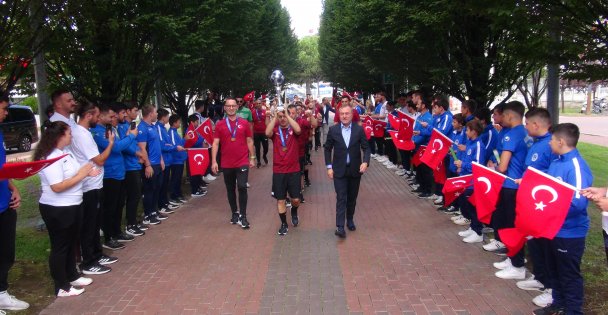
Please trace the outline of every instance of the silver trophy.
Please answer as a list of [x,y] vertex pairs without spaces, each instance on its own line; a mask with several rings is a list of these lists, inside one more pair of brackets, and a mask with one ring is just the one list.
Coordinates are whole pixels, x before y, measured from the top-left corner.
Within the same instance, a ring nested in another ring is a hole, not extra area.
[[272,72],[270,79],[273,83],[275,86],[276,95],[277,99],[277,111],[283,111],[284,107],[281,101],[281,86],[284,82],[284,76],[281,71],[281,70],[277,69]]

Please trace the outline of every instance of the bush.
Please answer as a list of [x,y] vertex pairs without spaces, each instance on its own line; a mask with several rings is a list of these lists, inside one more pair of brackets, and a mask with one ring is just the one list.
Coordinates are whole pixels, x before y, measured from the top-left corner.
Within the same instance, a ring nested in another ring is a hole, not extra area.
[[36,115],[38,112],[38,102],[36,97],[34,96],[30,96],[24,99],[20,102],[22,105],[29,106]]

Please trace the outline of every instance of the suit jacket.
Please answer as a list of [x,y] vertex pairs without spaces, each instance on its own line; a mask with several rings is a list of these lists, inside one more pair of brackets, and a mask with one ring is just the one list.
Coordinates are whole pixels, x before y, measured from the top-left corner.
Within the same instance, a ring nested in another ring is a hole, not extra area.
[[329,123],[329,112],[334,112],[335,114],[335,110],[328,104],[329,105],[324,105],[322,111],[323,123]]
[[[346,161],[348,152],[350,160],[349,172],[354,177],[362,176],[359,172],[360,165],[364,162],[369,164],[371,151],[363,129],[361,126],[353,122],[351,126],[351,134],[349,146],[347,147],[342,134],[341,123],[335,125],[329,128],[326,142],[324,146],[325,158],[326,165],[332,165],[335,177],[341,177],[345,176],[347,168]],[[333,151],[333,161],[332,158],[332,149]]]

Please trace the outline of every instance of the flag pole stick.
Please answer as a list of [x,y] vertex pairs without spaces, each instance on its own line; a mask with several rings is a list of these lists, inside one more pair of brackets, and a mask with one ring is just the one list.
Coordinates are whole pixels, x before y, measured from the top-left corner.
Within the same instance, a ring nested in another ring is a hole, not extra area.
[[453,147],[450,147],[450,153],[454,160],[454,161],[458,161],[458,159],[454,150]]

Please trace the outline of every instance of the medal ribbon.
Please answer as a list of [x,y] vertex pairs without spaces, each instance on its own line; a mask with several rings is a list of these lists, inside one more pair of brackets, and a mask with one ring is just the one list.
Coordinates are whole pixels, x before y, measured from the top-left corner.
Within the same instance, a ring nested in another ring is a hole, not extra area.
[[282,129],[283,128],[279,127],[279,134],[281,142],[282,147],[285,148],[286,148],[286,143],[288,139],[289,135],[289,130],[290,132],[291,127],[288,127],[285,136],[283,134]]
[[236,138],[236,134],[238,127],[238,116],[235,121],[235,126],[234,131],[232,130],[228,117],[225,118],[225,119],[227,127],[228,128],[230,133],[231,133],[231,138],[234,139]]

